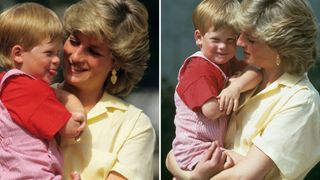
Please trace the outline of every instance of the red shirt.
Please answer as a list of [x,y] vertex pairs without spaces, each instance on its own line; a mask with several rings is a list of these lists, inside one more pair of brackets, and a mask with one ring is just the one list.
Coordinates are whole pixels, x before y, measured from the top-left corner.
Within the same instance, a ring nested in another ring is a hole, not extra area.
[[[44,139],[50,140],[65,124],[70,118],[71,114],[66,109],[58,100],[53,89],[45,82],[41,80],[33,79],[25,75],[18,75],[9,77],[3,86],[2,91],[0,95],[1,100],[7,109],[11,117],[14,121],[32,134],[39,138]],[[4,76],[5,72],[0,74],[0,80]]]
[[[186,66],[183,71],[180,72],[180,80],[177,87],[177,92],[182,100],[188,107],[194,111],[199,109],[203,104],[211,98],[218,96],[221,91],[225,85],[225,81],[224,77],[219,69],[206,60],[201,57],[193,57]],[[236,72],[242,71],[246,64],[237,60],[234,58],[226,63],[222,65],[218,65],[228,78]]]

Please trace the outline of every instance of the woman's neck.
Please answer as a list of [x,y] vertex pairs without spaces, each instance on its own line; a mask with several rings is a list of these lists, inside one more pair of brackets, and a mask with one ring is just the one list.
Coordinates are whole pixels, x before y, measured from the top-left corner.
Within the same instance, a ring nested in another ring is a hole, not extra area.
[[75,95],[81,102],[86,112],[88,112],[96,105],[103,95],[104,90],[103,90],[102,86],[100,89],[102,90],[98,91],[95,89],[89,89],[91,88],[85,89],[81,89],[70,85],[64,82],[62,83],[61,84],[63,89]]
[[281,68],[277,67],[278,68],[262,69],[263,79],[261,83],[260,84],[259,91],[260,91],[265,88],[269,85],[271,84],[279,78],[284,72]]

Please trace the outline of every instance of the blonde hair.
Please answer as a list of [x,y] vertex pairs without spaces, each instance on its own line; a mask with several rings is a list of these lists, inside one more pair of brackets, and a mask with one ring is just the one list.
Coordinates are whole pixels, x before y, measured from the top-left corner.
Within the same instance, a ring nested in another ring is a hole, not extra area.
[[15,45],[21,45],[26,51],[30,50],[35,46],[39,44],[44,40],[54,41],[59,39],[62,43],[63,35],[63,30],[62,25],[59,19],[55,13],[51,10],[39,4],[35,3],[24,3],[20,4],[17,4],[3,11],[0,15],[0,65],[2,68],[9,69],[14,67],[14,65],[10,58],[10,54],[11,48]]
[[222,27],[228,26],[234,28],[234,22],[236,11],[239,9],[240,5],[238,1],[239,0],[204,0],[194,9],[192,17],[194,28],[199,30],[202,35],[204,35],[209,29],[209,28],[213,27],[213,31],[217,30]]
[[68,36],[78,31],[87,35],[96,37],[100,40],[108,42],[110,51],[111,49],[113,60],[115,65],[120,68],[117,73],[118,79],[117,83],[114,86],[110,81],[110,74],[105,81],[105,87],[106,91],[113,95],[124,96],[130,93],[133,88],[142,78],[147,65],[147,61],[150,57],[149,50],[148,19],[148,14],[146,9],[143,4],[136,0],[83,0],[68,8],[65,14],[63,22],[65,30]]
[[316,21],[311,8],[307,0],[243,0],[238,16],[238,25],[241,30],[253,32],[256,36],[266,42],[266,44],[277,51],[281,60],[281,67],[286,72],[293,74],[300,75],[306,72],[314,63],[316,56],[316,46],[317,28]]

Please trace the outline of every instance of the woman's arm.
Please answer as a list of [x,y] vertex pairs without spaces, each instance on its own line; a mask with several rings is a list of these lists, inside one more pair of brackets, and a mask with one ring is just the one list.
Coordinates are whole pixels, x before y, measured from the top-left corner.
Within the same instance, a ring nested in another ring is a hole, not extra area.
[[180,169],[174,157],[172,150],[168,153],[166,160],[166,166],[167,168],[170,172],[176,179],[183,180],[190,180],[192,179],[191,175],[192,177],[191,171],[187,171]]
[[[266,155],[254,145],[253,145],[250,150],[247,156],[242,156],[236,153],[229,150],[226,151],[226,154],[230,155],[233,160],[235,161],[235,165],[233,167],[225,164],[224,170],[217,174],[211,178],[212,180],[221,179],[254,179],[254,180],[258,179],[262,179],[275,165],[273,161]],[[180,169],[172,153],[173,152],[169,152],[168,157],[167,155],[166,165],[169,171],[178,179],[184,180],[201,179],[208,179],[208,174],[214,175],[215,173],[212,172],[212,168],[215,166],[208,160],[209,159],[200,161],[199,162],[196,167],[193,171],[185,171]]]
[[229,179],[249,179],[256,180],[263,179],[267,173],[271,171],[271,170],[275,165],[273,161],[264,153],[258,148],[254,145],[253,145],[249,151],[247,156],[244,157],[239,163],[232,167],[223,171],[211,178],[212,180]]
[[127,180],[127,178],[126,178],[120,174],[114,171],[111,171],[107,177],[106,180]]
[[233,161],[229,158],[228,158],[226,153],[222,151],[217,142],[213,142],[212,144],[204,154],[204,155],[198,163],[193,171],[185,171],[180,169],[176,161],[172,152],[172,151],[169,152],[167,156],[166,165],[168,169],[177,179],[182,180],[199,180],[208,179],[214,175],[225,169],[229,168],[233,166]]

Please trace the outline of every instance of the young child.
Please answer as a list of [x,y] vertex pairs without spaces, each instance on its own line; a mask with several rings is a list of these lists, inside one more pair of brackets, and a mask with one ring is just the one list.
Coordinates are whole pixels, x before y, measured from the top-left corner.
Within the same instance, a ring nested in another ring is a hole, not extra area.
[[63,172],[62,167],[62,158],[55,141],[54,136],[59,132],[61,136],[72,137],[78,137],[84,128],[86,119],[81,103],[70,94],[59,91],[57,93],[61,100],[72,113],[72,115],[58,100],[54,90],[48,85],[57,72],[60,61],[58,56],[63,40],[63,32],[62,25],[55,13],[49,9],[41,5],[34,3],[25,3],[16,5],[1,13],[0,18],[0,66],[11,71],[0,73],[0,104],[1,108],[0,123],[0,179],[62,179]]
[[[232,20],[236,11],[239,7],[239,2],[236,0],[203,0],[197,7],[193,14],[193,22],[195,30],[194,35],[196,43],[200,50],[186,59],[181,68],[178,75],[178,82],[175,93],[175,99],[176,113],[174,122],[176,127],[176,136],[173,142],[173,152],[180,168],[187,170],[192,170],[199,161],[207,149],[216,141],[218,146],[223,146],[223,141],[225,133],[227,127],[228,115],[232,109],[236,111],[238,104],[238,100],[240,93],[255,87],[261,80],[261,76],[257,70],[253,68],[246,68],[238,78],[232,80],[230,85],[223,90],[230,77],[240,70],[243,70],[246,64],[239,61],[235,58],[237,34],[232,23]],[[216,151],[221,151],[218,147]]]

